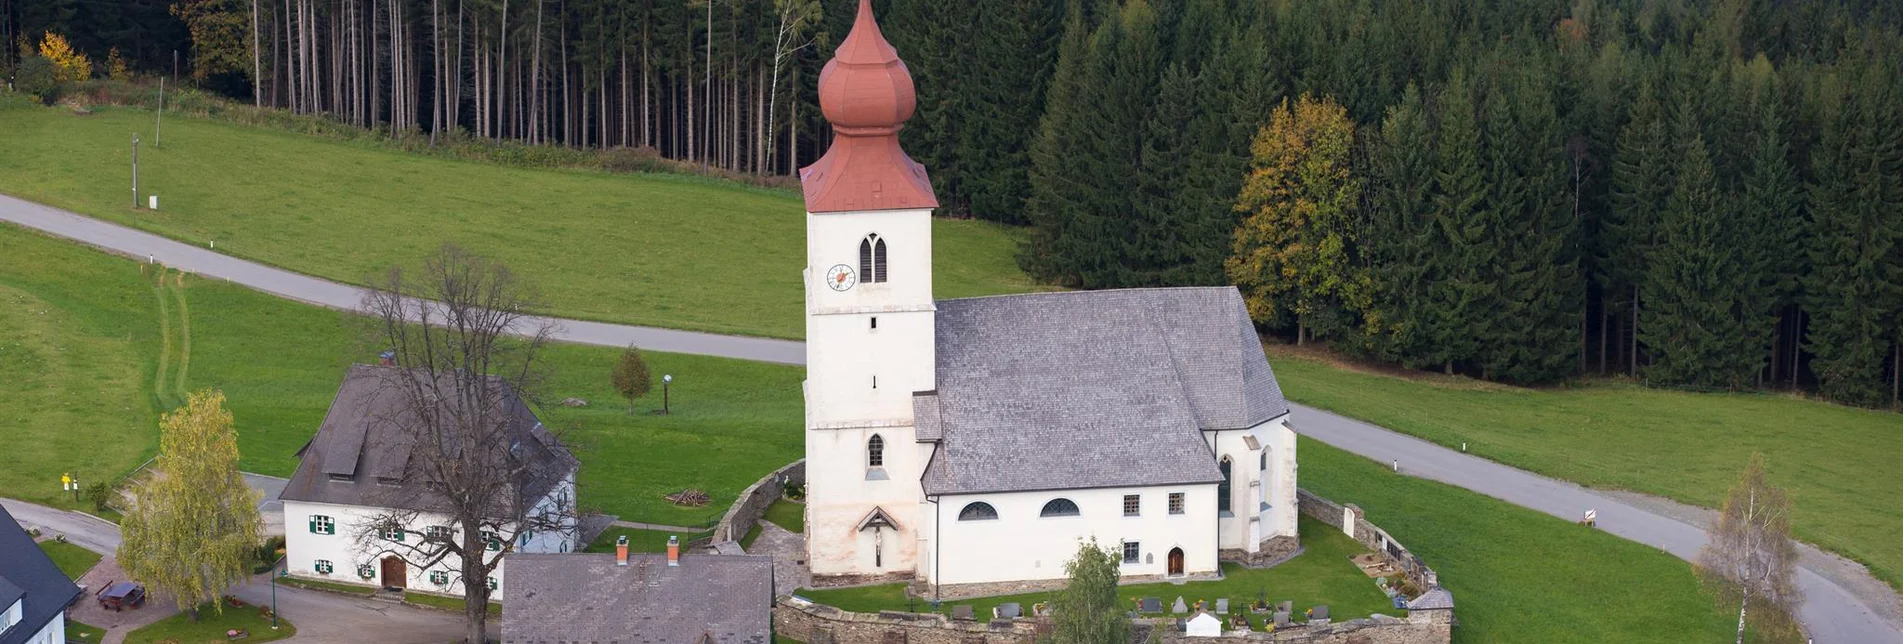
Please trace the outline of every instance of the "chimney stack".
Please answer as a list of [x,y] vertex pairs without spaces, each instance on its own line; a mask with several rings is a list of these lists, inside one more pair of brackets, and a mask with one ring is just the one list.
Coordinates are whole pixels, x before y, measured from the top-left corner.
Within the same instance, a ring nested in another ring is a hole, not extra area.
[[628,539],[626,535],[622,535],[618,537],[616,544],[616,566],[624,566],[628,565],[629,558]]
[[679,564],[679,544],[678,537],[674,535],[670,535],[668,543],[668,547],[667,554],[669,567],[677,567]]

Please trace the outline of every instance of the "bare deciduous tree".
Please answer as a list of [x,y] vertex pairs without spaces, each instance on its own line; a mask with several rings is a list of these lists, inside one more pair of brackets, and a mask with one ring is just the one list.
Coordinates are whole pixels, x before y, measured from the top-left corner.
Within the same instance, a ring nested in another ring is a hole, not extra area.
[[541,536],[572,540],[577,529],[573,489],[576,460],[549,429],[536,421],[526,399],[541,379],[540,352],[553,330],[551,322],[533,315],[537,301],[533,289],[500,263],[445,245],[413,276],[395,267],[365,299],[364,307],[376,325],[370,337],[388,350],[395,367],[379,370],[381,391],[396,398],[395,409],[371,420],[390,424],[383,433],[396,443],[373,448],[409,453],[402,480],[378,489],[380,512],[351,534],[360,552],[397,556],[416,570],[444,566],[453,571],[448,585],[464,589],[468,642],[484,642],[490,589],[487,582],[506,556]]
[[1755,454],[1737,484],[1731,489],[1721,512],[1709,530],[1711,540],[1700,553],[1695,564],[1699,577],[1714,591],[1721,602],[1738,606],[1737,644],[1744,644],[1748,611],[1756,608],[1755,621],[1774,635],[1787,635],[1796,632],[1792,612],[1800,598],[1795,581],[1796,548],[1791,536],[1790,517],[1791,505],[1786,492],[1770,483],[1765,472],[1762,454]]

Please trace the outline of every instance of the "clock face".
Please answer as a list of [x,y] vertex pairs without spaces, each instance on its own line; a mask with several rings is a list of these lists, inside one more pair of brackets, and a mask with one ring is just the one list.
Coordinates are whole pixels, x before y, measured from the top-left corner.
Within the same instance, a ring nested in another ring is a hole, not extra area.
[[843,264],[838,264],[829,269],[826,278],[827,284],[835,291],[843,292],[852,288],[856,283],[856,276],[852,268]]

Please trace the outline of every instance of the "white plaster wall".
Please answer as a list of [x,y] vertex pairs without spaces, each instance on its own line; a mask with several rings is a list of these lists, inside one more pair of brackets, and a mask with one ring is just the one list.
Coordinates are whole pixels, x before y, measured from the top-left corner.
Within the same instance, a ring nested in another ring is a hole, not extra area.
[[28,640],[26,644],[65,644],[66,640],[65,633],[66,615],[63,612],[54,616],[41,630]]
[[[283,505],[286,531],[286,568],[291,576],[372,587],[381,584],[381,561],[388,551],[361,547],[353,537],[356,527],[370,523],[381,511],[374,508],[286,500]],[[413,590],[461,596],[461,585],[453,583],[459,574],[460,559],[452,555],[428,569],[409,566],[405,576],[406,587]],[[558,533],[533,534],[526,547],[517,542],[517,550],[525,552],[565,552],[577,550],[570,534]],[[450,525],[450,520],[444,515],[423,514],[410,524],[407,529],[418,534],[408,542],[414,544],[431,525]],[[310,515],[328,515],[336,522],[335,534],[325,535],[313,534],[309,528]],[[507,589],[506,558],[491,575],[497,579],[497,590],[491,594],[493,600],[502,601]],[[546,506],[558,495],[564,494],[573,499],[573,481],[572,477],[542,502]],[[428,573],[433,570],[448,572],[452,583],[440,586],[430,582]],[[328,575],[316,573],[314,565],[319,558],[334,562],[334,571]],[[370,563],[375,574],[370,580],[358,576],[357,566]]]
[[[929,209],[808,214],[807,323],[806,427],[808,564],[815,575],[913,573],[917,566],[919,481],[924,459],[916,443],[912,407],[913,392],[935,389],[935,325],[932,293],[930,213]],[[888,282],[860,282],[845,292],[834,291],[825,281],[830,268],[843,263],[859,277],[859,243],[874,232],[887,242]],[[868,477],[867,442],[875,433],[885,441],[882,476]],[[896,530],[858,531],[858,524],[876,508],[882,508],[898,525]]]
[[[1221,518],[1220,539],[1223,548],[1256,552],[1262,541],[1277,536],[1294,536],[1296,532],[1295,435],[1287,426],[1285,415],[1244,430],[1204,432],[1218,458],[1226,456],[1232,460],[1231,515]],[[1253,436],[1261,448],[1269,452],[1269,470],[1260,470],[1262,451],[1249,449],[1244,436]],[[1269,504],[1267,510],[1260,507],[1264,500]]]
[[[1123,575],[1166,575],[1168,551],[1183,548],[1186,575],[1218,570],[1217,524],[1214,484],[1202,485],[946,496],[940,499],[939,507],[925,506],[938,520],[938,583],[952,584],[1064,578],[1063,565],[1076,554],[1080,541],[1091,539],[1121,555],[1123,541],[1140,542],[1141,562],[1121,566]],[[970,502],[988,502],[998,511],[998,520],[958,521],[959,512]],[[1062,496],[1078,504],[1080,515],[1072,517],[1040,517],[1041,510],[1048,501]],[[1123,517],[1122,501],[1124,494],[1141,494],[1141,515],[1136,517]],[[1168,514],[1168,493],[1185,493],[1185,514]],[[922,562],[928,575],[933,562]]]

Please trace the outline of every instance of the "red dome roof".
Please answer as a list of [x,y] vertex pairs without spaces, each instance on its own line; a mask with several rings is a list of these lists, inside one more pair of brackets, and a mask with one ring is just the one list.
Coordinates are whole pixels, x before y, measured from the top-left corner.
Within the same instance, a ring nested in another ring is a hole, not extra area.
[[837,138],[824,156],[800,172],[808,212],[933,208],[937,203],[924,167],[911,160],[899,146],[897,134],[916,109],[916,95],[912,77],[894,48],[884,39],[872,11],[870,0],[860,0],[855,25],[822,71],[819,83],[820,104],[824,115],[832,125]]

